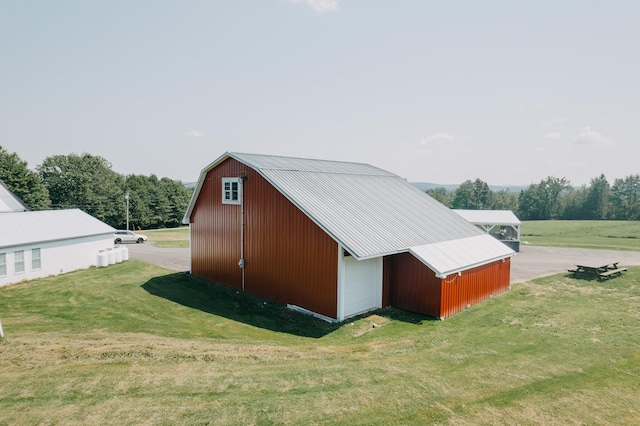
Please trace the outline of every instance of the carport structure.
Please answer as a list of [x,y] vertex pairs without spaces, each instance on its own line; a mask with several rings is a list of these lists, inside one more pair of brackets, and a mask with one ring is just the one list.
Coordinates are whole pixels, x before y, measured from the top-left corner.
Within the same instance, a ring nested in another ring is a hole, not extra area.
[[521,222],[511,210],[474,210],[454,209],[453,211],[471,223],[477,226],[504,243],[515,251],[519,253],[521,229]]

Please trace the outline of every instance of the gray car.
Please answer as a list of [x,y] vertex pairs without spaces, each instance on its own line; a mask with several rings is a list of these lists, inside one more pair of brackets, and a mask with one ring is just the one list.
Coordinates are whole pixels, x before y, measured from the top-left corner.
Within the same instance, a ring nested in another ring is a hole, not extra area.
[[132,231],[123,230],[119,230],[114,233],[114,244],[129,243],[143,243],[147,240],[147,236],[141,234],[137,234]]

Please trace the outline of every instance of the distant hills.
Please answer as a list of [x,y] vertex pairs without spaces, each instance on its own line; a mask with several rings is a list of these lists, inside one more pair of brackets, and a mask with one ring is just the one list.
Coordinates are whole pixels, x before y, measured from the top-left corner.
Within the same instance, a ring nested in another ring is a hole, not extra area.
[[[458,188],[459,184],[442,184],[423,182],[412,182],[410,183],[422,191],[426,191],[430,189],[441,188],[445,188],[449,192],[453,192]],[[518,192],[518,193],[522,190],[527,188],[527,186],[517,185],[511,186],[489,185],[489,187],[492,191],[497,192],[503,190],[510,192]],[[189,189],[194,188],[197,184],[197,182],[183,182],[184,186]]]
[[[423,191],[426,191],[430,189],[445,188],[448,192],[452,192],[456,190],[459,186],[459,184],[442,184],[423,182],[412,182],[412,185]],[[527,188],[527,186],[517,185],[510,186],[504,185],[489,185],[489,187],[492,191],[497,192],[503,190],[510,192],[519,192]]]

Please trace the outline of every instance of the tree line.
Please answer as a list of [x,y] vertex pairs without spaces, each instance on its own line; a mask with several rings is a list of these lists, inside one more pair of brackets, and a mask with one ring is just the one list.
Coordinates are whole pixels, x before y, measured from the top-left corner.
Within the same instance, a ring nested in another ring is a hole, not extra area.
[[497,191],[491,190],[488,184],[480,179],[466,181],[453,191],[448,191],[444,188],[428,189],[427,193],[450,208],[480,210],[511,210],[522,220],[640,220],[640,175],[637,174],[615,179],[611,185],[603,173],[598,177],[591,178],[589,186],[573,187],[568,179],[549,176],[538,183],[534,183],[519,192],[514,192],[504,189]]
[[111,163],[104,158],[86,153],[65,155],[56,155],[48,157],[33,170],[15,153],[10,153],[0,145],[0,178],[13,193],[17,196],[32,210],[65,209],[77,208],[116,228],[125,229],[127,221],[127,197],[128,199],[129,229],[144,229],[171,228],[180,226],[191,195],[191,190],[187,189],[181,181],[153,175],[124,175],[113,171]]
[[[9,153],[0,145],[0,179],[32,210],[79,208],[116,228],[124,228],[126,223],[126,194],[128,194],[130,227],[146,229],[176,227],[180,225],[192,192],[177,180],[140,175],[122,175],[112,170],[111,165],[106,159],[86,153],[65,155],[55,155],[47,158],[32,171],[16,153]],[[456,209],[511,210],[522,220],[640,220],[640,175],[636,174],[614,180],[613,184],[609,183],[604,175],[590,179],[590,185],[576,188],[567,179],[550,176],[517,192],[505,190],[493,191],[482,179],[466,180],[453,191],[442,188],[428,189],[427,193],[448,207]]]

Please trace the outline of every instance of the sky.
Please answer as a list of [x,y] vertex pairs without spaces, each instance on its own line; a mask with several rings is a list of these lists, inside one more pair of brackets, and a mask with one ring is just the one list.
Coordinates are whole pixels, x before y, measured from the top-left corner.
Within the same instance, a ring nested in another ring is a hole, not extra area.
[[194,182],[200,171],[227,151],[369,163],[415,182],[454,184],[479,178],[491,185],[529,185],[550,176],[567,178],[574,185],[586,184],[603,173],[609,181],[640,173],[640,0],[578,1],[285,0],[91,1],[63,0],[0,0],[0,146],[16,154],[34,170],[47,156],[89,153],[106,158],[117,173],[151,175]]

